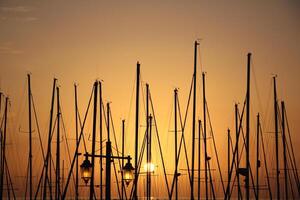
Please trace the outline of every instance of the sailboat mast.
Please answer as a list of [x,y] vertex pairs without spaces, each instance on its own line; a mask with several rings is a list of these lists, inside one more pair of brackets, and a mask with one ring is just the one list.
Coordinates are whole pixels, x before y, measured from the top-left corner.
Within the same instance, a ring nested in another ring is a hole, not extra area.
[[197,71],[197,49],[198,43],[199,42],[195,41],[194,46],[194,65],[193,84],[193,107],[192,132],[192,160],[191,173],[192,171],[191,178],[191,190],[190,199],[193,200],[194,198],[194,176],[195,156],[195,137],[196,119],[196,95]]
[[60,199],[60,102],[59,91],[59,87],[56,87],[57,93],[57,135],[56,158],[56,182],[55,195],[55,199]]
[[227,192],[226,198],[227,196],[229,200],[230,198],[230,152],[231,154],[230,149],[231,142],[230,135],[230,129],[228,129],[227,132],[228,136],[227,134],[227,141],[228,139],[227,143],[228,147],[227,145],[227,156],[228,164],[227,168],[228,172],[227,171],[228,175],[228,184],[226,194]]
[[239,126],[238,109],[238,104],[235,104],[235,121],[236,137],[236,158],[237,170],[236,174],[237,178],[238,190],[238,200],[242,199],[241,198],[241,193],[240,182],[240,178],[238,173],[239,165]]
[[259,131],[260,125],[260,116],[258,112],[257,117],[257,136],[256,141],[257,139],[256,155],[256,160],[257,158],[256,163],[256,187],[257,199],[259,199],[259,169],[260,165],[259,154],[259,133],[260,129]]
[[250,162],[249,158],[250,152],[250,112],[250,69],[251,57],[251,53],[248,53],[247,56],[247,85],[246,102],[247,102],[246,107],[246,170],[245,182],[246,192],[246,199],[249,200],[250,196],[249,184],[249,180]]
[[148,200],[150,199],[150,180],[150,154],[149,156],[150,150],[150,141],[149,124],[149,86],[150,85],[146,84],[146,152],[146,172],[146,195]]
[[205,170],[204,168],[205,174],[205,183],[206,199],[208,199],[208,168],[207,170],[208,165],[207,146],[207,139],[206,122],[206,102],[205,85],[205,73],[202,73],[203,89],[203,118],[204,138],[204,151],[205,159],[204,157],[205,163]]
[[133,199],[137,200],[137,195],[138,185],[137,183],[138,179],[138,142],[139,122],[139,96],[140,78],[140,64],[141,63],[137,62],[137,70],[136,87],[136,108],[135,131],[135,170],[134,187]]
[[[102,142],[103,138],[103,128],[102,111],[103,113],[102,108],[103,104],[102,99],[102,83],[103,82],[99,81],[99,98],[100,102],[98,103],[100,104],[99,107],[100,107],[99,114],[100,115],[99,118],[100,124],[99,122],[100,130],[100,155],[103,155],[103,146]],[[103,198],[103,166],[102,168],[103,163],[103,159],[104,158],[100,157],[100,200],[104,199]]]
[[284,112],[285,108],[285,105],[284,101],[281,101],[281,106],[282,122],[282,133],[283,151],[284,165],[284,169],[285,185],[285,199],[288,199],[288,179],[287,166],[287,162],[286,145],[286,141],[285,124],[285,116]]
[[30,74],[27,74],[28,80],[28,113],[29,133],[29,191],[30,199],[32,199],[32,185],[33,187],[32,178],[32,125],[31,108],[31,89]]
[[[79,164],[78,159],[78,150],[76,147],[76,153],[75,151],[76,157],[76,167],[75,172],[76,170],[75,175],[75,199],[78,200],[79,194],[79,187],[78,189],[79,183],[79,173],[78,171],[79,167],[78,169]],[[77,93],[77,86],[78,85],[74,84],[75,94],[75,120],[76,136],[76,146],[78,143],[78,110]]]
[[3,185],[4,181],[5,165],[5,154],[6,138],[7,121],[7,117],[8,101],[8,97],[6,97],[5,103],[4,120],[4,129],[2,137],[4,138],[1,138],[2,142],[2,155],[1,162],[2,160],[1,165],[2,165],[1,167],[1,171],[0,194],[0,198],[3,199]]
[[201,151],[201,127],[202,129],[201,124],[201,120],[198,120],[198,199],[200,199],[201,185],[200,186],[201,180],[201,153],[200,155]]
[[[124,153],[125,137],[125,121],[123,118],[122,123],[122,157],[124,157]],[[121,187],[122,188],[121,197],[122,200],[124,199],[124,193],[125,189],[124,182],[124,174],[123,170],[121,170],[121,174],[122,178]],[[122,164],[122,169],[124,166],[124,159],[121,160]]]
[[275,125],[275,139],[276,163],[276,177],[277,195],[277,199],[280,199],[280,187],[279,172],[280,174],[279,167],[279,161],[278,138],[278,105],[277,98],[276,81],[276,76],[273,77],[274,87],[274,103]]
[[178,168],[177,164],[178,166],[177,151],[178,147],[177,146],[177,105],[178,91],[176,88],[174,91],[174,124],[175,138],[174,143],[175,143],[174,147],[175,145],[175,158],[174,156],[175,160],[175,199],[177,200],[178,198]]

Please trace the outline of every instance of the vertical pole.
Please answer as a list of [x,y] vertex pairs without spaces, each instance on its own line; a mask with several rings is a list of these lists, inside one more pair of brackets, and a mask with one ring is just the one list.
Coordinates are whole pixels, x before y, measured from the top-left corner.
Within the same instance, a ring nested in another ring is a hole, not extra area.
[[256,160],[257,158],[256,163],[256,187],[257,199],[259,199],[259,169],[260,165],[259,154],[259,136],[260,120],[260,116],[258,112],[257,119],[257,136],[256,141],[257,139],[256,155]]
[[33,187],[32,178],[32,124],[31,119],[32,121],[31,114],[31,87],[30,78],[30,74],[27,74],[28,80],[28,106],[29,112],[28,110],[29,118],[29,136],[29,187],[30,199],[32,199],[32,185]]
[[249,200],[250,196],[249,180],[250,162],[249,158],[250,154],[250,132],[250,71],[251,57],[251,53],[248,53],[247,56],[247,86],[246,103],[247,101],[246,108],[246,168],[247,170],[245,178],[246,195],[246,199]]
[[133,199],[137,199],[137,195],[138,185],[137,180],[138,182],[138,142],[139,122],[139,96],[140,78],[140,64],[141,63],[137,62],[137,71],[136,88],[136,111],[135,128],[135,171],[134,186],[134,190]]
[[230,146],[231,144],[230,139],[231,141],[230,136],[230,129],[228,129],[227,132],[228,135],[227,140],[228,138],[227,145],[228,145],[227,148],[227,154],[228,152],[227,156],[228,164],[227,169],[228,167],[227,171],[228,170],[227,174],[228,172],[228,184],[227,191],[226,191],[228,199],[230,199],[230,180],[231,182],[230,177]]
[[94,183],[95,165],[95,149],[96,131],[96,127],[97,109],[97,95],[98,83],[99,82],[95,81],[94,86],[94,105],[93,120],[93,124],[92,141],[92,162],[91,160],[92,168],[91,178],[90,187],[90,200],[94,198]]
[[283,150],[284,166],[284,172],[285,176],[284,174],[285,180],[285,197],[286,195],[285,199],[288,199],[288,179],[287,166],[287,162],[286,145],[286,141],[285,124],[285,115],[284,113],[285,109],[285,105],[283,101],[281,101],[282,123],[282,132],[283,146]]
[[200,183],[201,179],[201,153],[200,155],[201,151],[201,120],[198,120],[198,200],[200,200],[200,192],[201,188],[200,185],[201,181]]
[[110,117],[109,115],[110,111],[110,106],[108,102],[107,105],[107,135],[108,137],[106,145],[106,188],[106,198],[104,199],[109,200],[111,199],[111,149],[110,132]]
[[[76,180],[75,185],[75,200],[78,200],[79,194],[79,175],[78,171],[79,167],[78,169],[79,164],[78,159],[78,148],[76,148],[76,167],[75,169],[76,173],[75,182]],[[78,110],[77,93],[77,86],[78,85],[74,84],[75,94],[75,120],[76,136],[76,146],[78,143],[78,136],[79,138],[78,133]]]
[[174,140],[175,146],[175,158],[174,156],[175,160],[175,199],[177,200],[178,198],[178,168],[177,164],[178,166],[177,151],[178,147],[176,146],[178,145],[177,142],[178,138],[177,140],[177,105],[178,91],[176,88],[174,91],[174,122],[175,138],[175,142]]
[[275,138],[276,162],[276,177],[277,195],[277,199],[280,199],[280,187],[279,172],[280,174],[279,167],[279,160],[278,143],[278,104],[277,99],[276,82],[276,78],[274,75],[273,79],[274,83],[274,103],[275,125]]
[[151,177],[150,170],[150,141],[149,124],[149,86],[150,85],[146,84],[146,143],[146,151],[147,149],[146,156],[147,163],[146,164],[147,168],[146,173],[146,194],[147,200],[150,200],[150,175]]
[[[51,104],[50,117],[49,129],[48,136],[48,145],[47,152],[44,165],[45,169],[44,171],[45,175],[44,182],[43,199],[46,199],[47,189],[47,182],[49,182],[50,197],[52,196],[51,181],[51,144],[52,125],[53,117],[53,113],[54,103],[55,93],[56,83],[57,79],[54,79],[53,85],[52,96]],[[48,178],[48,171],[49,161],[50,163],[50,175]]]
[[148,155],[150,166],[149,164],[148,175],[149,173],[148,177],[149,175],[148,182],[148,200],[152,199],[151,198],[151,172],[152,174],[151,169],[151,165],[152,161],[151,154],[151,146],[152,140],[151,142],[152,134],[152,117],[150,113],[149,118],[149,134],[148,132],[149,136],[148,134],[149,138],[149,157]]
[[8,98],[7,96],[5,102],[5,106],[4,123],[3,139],[2,148],[2,155],[1,172],[0,193],[0,199],[3,199],[3,186],[4,178],[5,166],[4,162],[5,164],[5,153],[6,137],[7,120]]
[[57,93],[57,138],[56,155],[56,180],[55,195],[55,199],[60,199],[60,143],[59,145],[60,141],[60,102],[59,91],[59,87],[56,87]]
[[[102,83],[103,82],[99,81],[99,89],[100,111],[100,124],[99,122],[100,128],[100,155],[103,155],[103,146],[102,142],[103,138],[103,128],[102,111],[102,107],[103,103],[102,100]],[[103,198],[103,159],[104,158],[100,157],[100,200],[104,199]]]
[[[238,104],[235,104],[235,122],[236,138],[236,147],[237,151],[236,152],[236,156],[237,170],[239,169],[239,124],[238,120],[239,122],[238,115]],[[241,198],[241,195],[240,180],[239,176],[238,171],[236,173],[237,178],[238,190],[238,200],[242,199]]]
[[192,161],[191,172],[192,170],[191,179],[191,190],[190,199],[193,200],[194,198],[194,170],[195,162],[194,164],[195,150],[195,138],[196,120],[196,95],[197,71],[197,49],[198,43],[199,42],[195,41],[194,46],[194,65],[193,84],[193,119],[192,126]]
[[206,199],[208,199],[208,178],[207,159],[208,159],[207,152],[207,142],[206,119],[206,102],[205,85],[205,73],[202,73],[203,89],[203,121],[204,127],[203,125],[204,131],[204,144],[205,166],[205,183]]
[[[125,136],[125,120],[122,120],[122,157],[124,157],[124,152]],[[122,180],[122,190],[121,199],[124,199],[124,193],[125,189],[124,184],[124,175],[123,170],[121,170]],[[124,166],[124,159],[122,159],[122,169]]]

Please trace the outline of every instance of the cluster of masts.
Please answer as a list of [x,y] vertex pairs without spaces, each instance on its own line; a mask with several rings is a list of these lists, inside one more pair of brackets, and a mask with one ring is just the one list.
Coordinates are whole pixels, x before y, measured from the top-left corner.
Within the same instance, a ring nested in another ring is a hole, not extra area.
[[[205,90],[205,73],[202,73],[203,116],[202,120],[196,120],[197,100],[197,51],[199,44],[196,40],[194,46],[194,71],[185,115],[182,121],[178,97],[178,90],[174,89],[174,172],[168,180],[163,151],[158,132],[149,84],[146,84],[146,130],[144,135],[140,134],[139,104],[140,98],[140,64],[137,62],[135,128],[135,153],[133,158],[128,155],[124,155],[125,120],[122,120],[122,141],[121,154],[118,150],[117,143],[115,138],[116,153],[114,153],[110,136],[112,122],[110,103],[106,104],[106,114],[102,98],[102,81],[95,81],[83,121],[80,120],[77,98],[77,84],[74,85],[75,96],[75,119],[76,145],[70,165],[65,183],[62,187],[61,167],[60,134],[61,113],[59,87],[55,78],[53,84],[47,145],[46,152],[42,148],[43,164],[42,171],[36,187],[33,183],[32,142],[32,111],[37,122],[31,89],[30,77],[28,73],[28,129],[29,134],[28,145],[29,149],[28,156],[28,164],[26,190],[23,197],[31,199],[65,199],[71,197],[77,199],[82,198],[79,192],[79,171],[84,182],[89,188],[89,199],[111,199],[112,186],[111,175],[114,171],[119,199],[138,199],[139,176],[144,155],[146,153],[146,198],[149,199],[153,197],[151,178],[154,172],[154,166],[152,162],[152,134],[155,132],[159,150],[168,199],[180,199],[179,192],[180,180],[179,163],[181,152],[185,155],[184,161],[187,167],[189,190],[189,199],[212,198],[218,198],[231,199],[235,190],[237,195],[235,198],[240,199],[261,198],[260,190],[268,190],[267,194],[264,198],[287,199],[300,197],[300,185],[296,162],[286,115],[285,105],[282,100],[280,110],[276,88],[276,76],[273,77],[274,89],[274,111],[276,168],[275,179],[276,187],[272,190],[270,171],[268,167],[261,124],[260,113],[257,114],[256,129],[256,150],[255,174],[250,162],[250,133],[255,132],[250,129],[250,78],[251,54],[247,54],[247,81],[246,98],[244,102],[242,112],[239,111],[238,104],[235,104],[235,144],[232,135],[232,131],[228,129],[227,154],[228,152],[227,181],[223,179],[213,132],[209,132],[213,141],[214,152],[222,188],[221,194],[217,195],[211,172],[211,162],[212,158],[208,153],[207,149],[208,129],[212,129],[207,104]],[[0,198],[16,199],[13,182],[6,157],[6,147],[8,108],[8,98],[1,93],[0,98],[1,123],[0,180]],[[79,148],[84,142],[84,130],[90,106],[93,100],[92,148],[89,152],[84,143],[85,153],[80,153]],[[100,158],[100,175],[99,196],[97,197],[95,181],[95,174],[96,158]],[[188,133],[185,129],[190,103],[192,103],[192,132]],[[53,137],[56,137],[56,145],[55,168],[51,169]],[[265,171],[267,186],[260,185],[260,169],[263,165]],[[191,154],[187,153],[186,138],[187,133],[192,135]],[[281,188],[280,157],[283,157],[284,189]],[[69,193],[70,183],[75,172],[75,194]],[[100,151],[96,154],[97,125],[99,125]],[[201,169],[201,140],[203,140],[204,152],[204,169]],[[201,185],[201,170],[204,170],[205,190],[202,194]],[[106,128],[107,136],[105,148],[102,144],[104,127]],[[119,164],[121,178],[118,177],[114,160]],[[84,156],[83,164],[79,165],[79,156]],[[3,113],[1,105],[5,96],[5,107]],[[141,146],[139,146],[139,136],[143,137]],[[278,151],[280,141],[282,145],[282,152]],[[198,139],[198,149],[196,150],[196,139]],[[54,170],[55,180],[51,177]],[[104,120],[106,127],[102,126]],[[102,181],[105,174],[105,182]],[[240,162],[245,159],[245,163]],[[279,193],[284,190],[284,194]]]

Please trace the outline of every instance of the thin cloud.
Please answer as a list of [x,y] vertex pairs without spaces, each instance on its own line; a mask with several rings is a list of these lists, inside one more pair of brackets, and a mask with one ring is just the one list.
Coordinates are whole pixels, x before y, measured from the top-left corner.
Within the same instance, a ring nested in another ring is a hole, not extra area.
[[0,45],[0,55],[16,55],[21,54],[24,52],[21,50],[15,49],[10,46],[6,45],[2,45],[1,47]]
[[26,13],[32,11],[33,9],[32,7],[24,6],[17,6],[13,7],[0,7],[0,11],[1,10],[5,12],[9,12],[20,13]]

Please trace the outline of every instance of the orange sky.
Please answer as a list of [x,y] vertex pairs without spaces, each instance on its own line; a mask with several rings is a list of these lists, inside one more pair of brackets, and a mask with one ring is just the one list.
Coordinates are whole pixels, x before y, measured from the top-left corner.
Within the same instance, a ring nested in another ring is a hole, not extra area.
[[[174,87],[178,87],[182,110],[184,112],[193,71],[193,41],[201,37],[200,52],[201,57],[197,70],[207,72],[207,99],[220,155],[225,156],[226,140],[226,129],[234,127],[234,120],[233,110],[235,102],[243,102],[245,94],[246,62],[246,55],[249,51],[253,53],[252,90],[252,119],[254,120],[257,112],[261,112],[265,132],[273,131],[271,80],[272,74],[278,74],[278,92],[280,100],[285,100],[295,148],[300,145],[300,137],[295,136],[300,130],[299,106],[300,94],[299,68],[300,60],[299,54],[300,50],[300,4],[296,0],[282,1],[208,1],[109,1],[45,1],[0,1],[0,89],[9,96],[11,101],[11,134],[17,134],[19,128],[27,129],[26,73],[32,72],[32,90],[40,118],[41,130],[47,130],[50,105],[51,90],[53,77],[58,78],[61,91],[62,107],[68,134],[74,139],[74,128],[73,83],[79,83],[79,94],[80,110],[83,115],[94,79],[103,79],[104,100],[111,102],[116,133],[120,133],[121,119],[126,118],[128,138],[133,137],[134,129],[134,87],[136,62],[140,60],[143,85],[149,82],[156,111],[157,119],[165,154],[171,163],[166,165],[172,173],[173,157],[169,158],[167,154],[173,141],[172,128],[173,117],[171,117]],[[198,81],[199,102],[197,116],[202,119],[201,85]],[[18,139],[18,145],[27,141],[26,133],[10,137]],[[19,156],[26,156],[27,147],[21,145]],[[133,146],[133,140],[127,139],[127,146]],[[127,152],[133,155],[134,150],[129,148]],[[46,138],[47,131],[42,132]],[[225,164],[226,158],[220,161]],[[187,130],[191,130],[191,122]],[[255,130],[254,123],[251,130]],[[130,107],[131,97],[133,102]],[[91,118],[89,124],[91,130]]]

